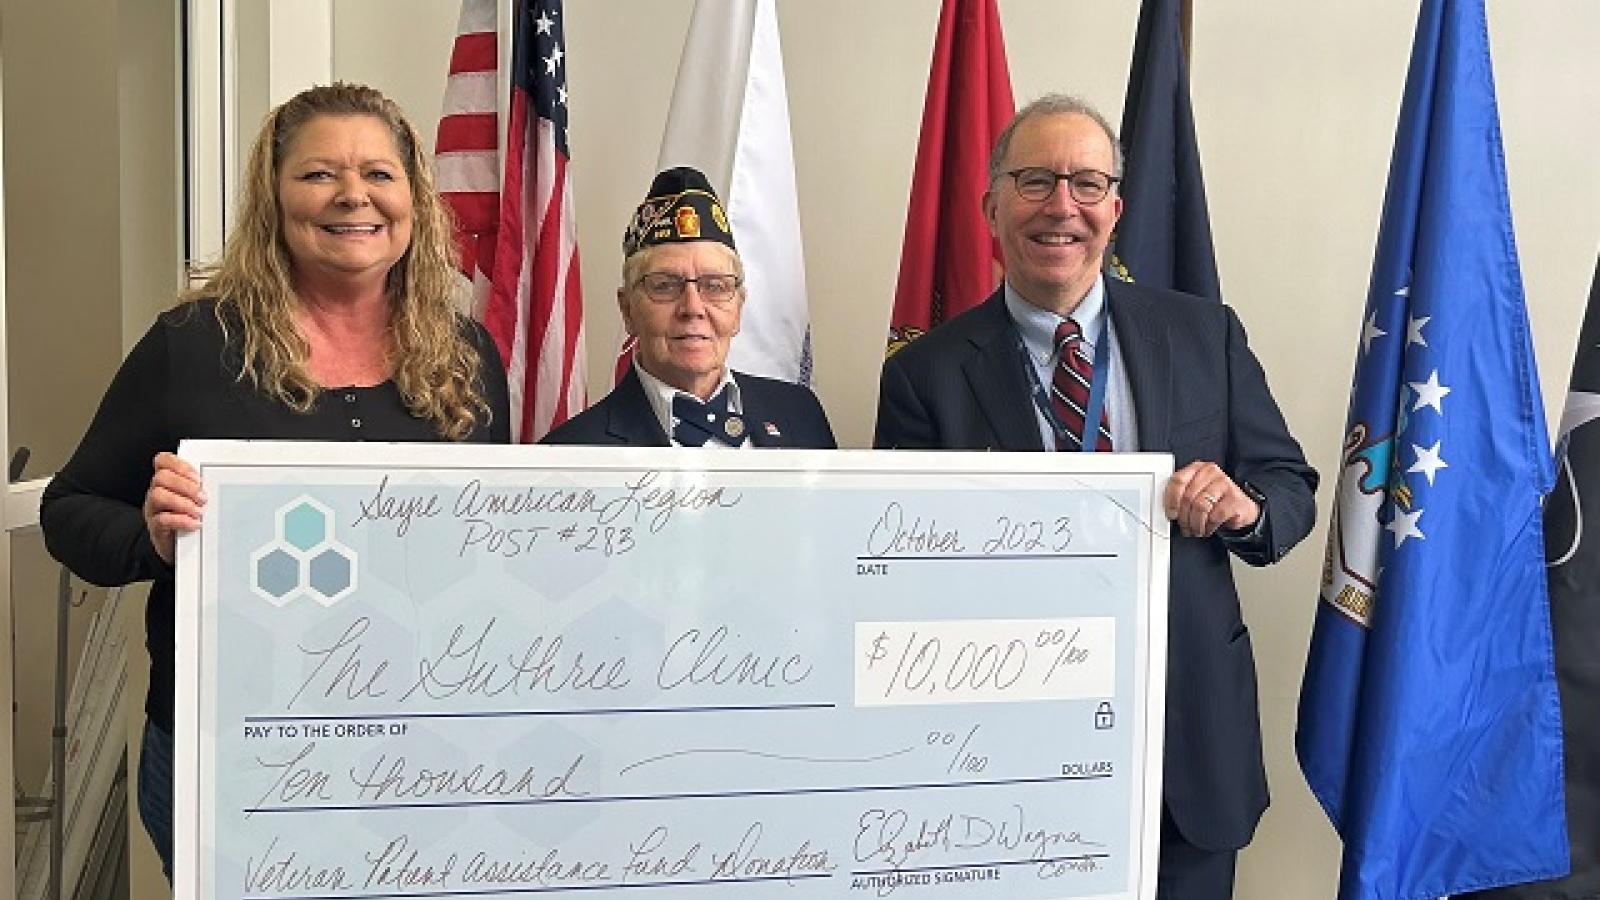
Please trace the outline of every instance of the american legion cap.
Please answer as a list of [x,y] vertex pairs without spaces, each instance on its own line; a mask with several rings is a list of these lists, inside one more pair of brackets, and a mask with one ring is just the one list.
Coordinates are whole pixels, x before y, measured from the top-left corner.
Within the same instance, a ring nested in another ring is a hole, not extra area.
[[646,198],[637,209],[625,230],[623,245],[625,259],[648,246],[702,240],[714,241],[736,249],[725,211],[705,175],[692,167],[675,167],[659,173],[652,182]]

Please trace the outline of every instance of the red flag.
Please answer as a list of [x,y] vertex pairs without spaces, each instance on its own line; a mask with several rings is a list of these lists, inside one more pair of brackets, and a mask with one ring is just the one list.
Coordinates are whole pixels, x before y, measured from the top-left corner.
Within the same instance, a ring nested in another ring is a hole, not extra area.
[[492,272],[492,290],[483,321],[495,340],[507,367],[514,440],[533,443],[585,406],[582,301],[567,136],[567,92],[563,18],[560,0],[518,0],[514,29],[512,87],[498,238]]
[[990,148],[1013,114],[1014,106],[996,0],[944,0],[937,32],[912,186],[894,309],[890,320],[889,348],[890,354],[927,330],[984,301],[997,286],[1000,269],[1000,251],[990,234],[981,208]]
[[624,335],[620,343],[616,359],[613,366],[613,385],[618,384],[625,378],[632,367],[633,356],[637,345],[637,339],[632,335]]
[[436,185],[454,218],[456,245],[463,275],[473,283],[473,315],[481,317],[488,299],[499,216],[497,81],[497,18],[495,0],[463,0],[435,146]]

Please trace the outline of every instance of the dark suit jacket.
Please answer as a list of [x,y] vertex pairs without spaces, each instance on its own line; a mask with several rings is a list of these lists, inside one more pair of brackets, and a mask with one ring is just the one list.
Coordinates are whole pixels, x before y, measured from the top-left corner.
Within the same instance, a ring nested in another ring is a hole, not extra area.
[[[752,443],[758,447],[835,449],[836,442],[823,409],[809,388],[787,382],[736,372],[732,374],[739,387],[742,412]],[[625,377],[606,397],[546,435],[540,443],[553,444],[653,446],[671,446],[636,373],[631,367]]]
[[[1313,496],[1317,478],[1288,430],[1234,312],[1212,301],[1107,279],[1110,310],[1134,400],[1140,450],[1172,453],[1179,468],[1199,459],[1216,462],[1237,482],[1249,482],[1266,497],[1266,526],[1255,541],[1185,538],[1171,529],[1168,680],[1164,794],[1175,823],[1191,844],[1216,851],[1247,845],[1269,798],[1262,759],[1254,657],[1231,574],[1228,550],[1255,566],[1276,561],[1309,532],[1314,518]],[[1028,380],[1016,346],[1017,333],[999,290],[986,303],[929,332],[888,359],[882,369],[875,447],[1043,451]]]

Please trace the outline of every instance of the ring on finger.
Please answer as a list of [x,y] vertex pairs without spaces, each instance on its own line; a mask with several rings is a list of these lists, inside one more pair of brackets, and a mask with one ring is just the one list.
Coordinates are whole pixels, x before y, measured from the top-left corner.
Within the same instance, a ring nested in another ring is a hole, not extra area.
[[1201,492],[1199,496],[1209,504],[1214,505],[1220,501],[1220,498],[1209,493]]

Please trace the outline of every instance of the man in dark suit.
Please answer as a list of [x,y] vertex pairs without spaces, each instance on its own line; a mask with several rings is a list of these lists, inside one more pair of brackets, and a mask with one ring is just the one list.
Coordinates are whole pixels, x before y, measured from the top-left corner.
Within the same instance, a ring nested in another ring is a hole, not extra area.
[[1027,451],[1105,449],[1171,452],[1177,466],[1162,499],[1176,531],[1171,542],[1163,821],[1158,898],[1208,900],[1231,897],[1237,850],[1248,843],[1268,801],[1261,746],[1253,655],[1232,578],[1229,551],[1255,566],[1278,561],[1311,530],[1316,476],[1291,435],[1234,313],[1221,303],[1105,278],[1102,261],[1123,204],[1115,189],[1122,162],[1113,132],[1101,114],[1074,98],[1052,95],[1023,108],[996,142],[983,206],[1005,261],[1005,282],[986,303],[933,330],[891,356],[883,366],[875,440],[876,447]]
[[742,267],[724,211],[703,173],[690,168],[673,168],[659,174],[624,235],[624,280],[617,294],[624,325],[636,342],[633,366],[610,394],[545,437],[543,443],[592,445],[833,448],[837,445],[824,411],[812,393],[804,386],[732,371],[725,364],[746,297]]

